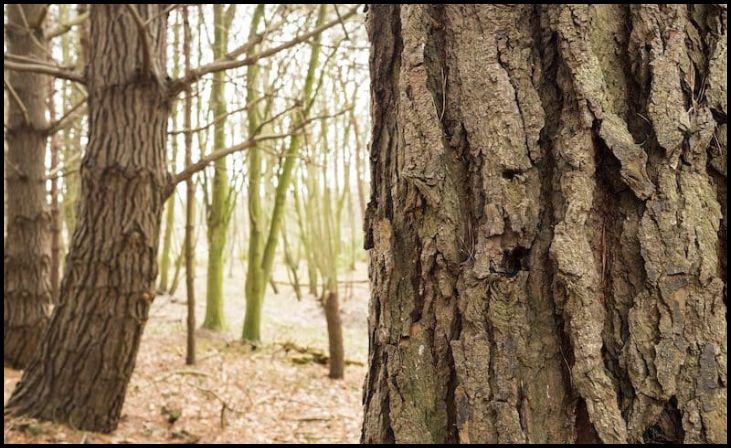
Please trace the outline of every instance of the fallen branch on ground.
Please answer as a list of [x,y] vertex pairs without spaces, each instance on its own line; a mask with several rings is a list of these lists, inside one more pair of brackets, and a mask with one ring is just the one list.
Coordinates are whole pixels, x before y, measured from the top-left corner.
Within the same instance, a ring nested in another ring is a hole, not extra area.
[[[292,361],[298,364],[317,363],[317,364],[326,365],[329,360],[329,355],[325,354],[322,350],[314,348],[300,346],[293,342],[290,341],[279,344],[286,352],[290,351],[294,351],[304,356],[292,357]],[[351,365],[364,366],[363,362],[350,359],[345,359],[345,365]]]

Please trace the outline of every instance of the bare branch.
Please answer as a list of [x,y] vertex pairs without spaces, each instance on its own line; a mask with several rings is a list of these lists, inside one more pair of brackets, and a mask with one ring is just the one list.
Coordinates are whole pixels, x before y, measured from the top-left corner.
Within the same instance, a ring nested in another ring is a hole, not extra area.
[[11,161],[7,153],[5,153],[4,156],[4,161],[5,165],[10,167],[17,177],[22,178],[27,178],[27,176],[24,171],[21,170],[16,164]]
[[187,86],[197,81],[207,74],[254,64],[261,59],[268,57],[307,41],[311,38],[336,25],[356,14],[359,4],[351,9],[340,17],[282,44],[247,57],[243,59],[234,59],[234,57],[244,53],[260,42],[263,38],[263,34],[257,34],[256,37],[227,55],[223,58],[190,71],[183,77],[173,81],[171,92],[175,96]]
[[168,14],[182,5],[178,4],[174,4],[170,5],[161,12],[149,18],[144,22],[144,26],[146,27],[155,20],[167,14]]
[[28,112],[26,107],[15,90],[5,77],[4,80],[4,84],[5,88],[9,91],[13,99],[16,103],[22,112],[25,123],[30,123]]
[[33,62],[8,61],[6,56],[4,63],[4,68],[16,71],[40,73],[53,76],[57,78],[76,82],[81,84],[85,84],[85,78],[80,74],[72,71],[66,70],[60,67],[47,64],[41,61]]
[[255,100],[235,110],[221,114],[213,119],[214,120],[202,126],[196,128],[190,129],[184,129],[174,130],[168,131],[168,135],[175,135],[182,134],[188,132],[195,133],[200,132],[207,129],[231,115],[248,110],[263,100],[267,98],[267,96],[260,96]]
[[73,66],[64,66],[56,62],[53,59],[49,60],[44,60],[31,57],[27,56],[19,55],[11,53],[5,53],[4,57],[9,60],[16,62],[36,64],[46,65],[59,68],[68,70],[73,69]]
[[52,121],[49,125],[46,132],[49,136],[63,129],[70,123],[77,119],[79,115],[83,114],[87,110],[83,106],[87,103],[87,98],[85,97],[76,104],[72,106],[69,110],[65,112],[63,116],[58,119]]
[[16,4],[20,16],[28,35],[36,46],[50,58],[51,54],[47,46],[40,42],[35,32],[42,34],[41,24],[42,24],[48,12],[48,5],[44,5],[42,12],[37,19],[35,23],[31,24],[29,22],[22,4]]
[[184,170],[173,176],[166,190],[164,198],[167,198],[174,190],[177,184],[186,180],[203,169],[209,164],[221,158],[233,153],[245,150],[263,141],[274,140],[290,137],[302,131],[309,123],[320,120],[335,117],[343,114],[349,111],[350,107],[333,114],[323,115],[312,117],[304,121],[287,133],[282,134],[264,135],[252,138],[240,144],[218,150],[201,157],[198,161],[187,167]]
[[350,38],[344,23],[344,21],[339,12],[337,4],[333,4],[337,17],[338,16],[342,29],[344,33],[345,37],[346,40],[350,40]]
[[285,138],[294,134],[292,133],[268,135],[253,138],[239,144],[212,152],[202,157],[196,162],[186,168],[174,176],[168,186],[165,197],[168,197],[179,183],[184,181],[203,169],[209,164],[221,158],[233,153],[245,150],[263,141]]
[[56,27],[47,31],[44,36],[45,40],[49,40],[62,35],[71,30],[73,27],[81,24],[89,18],[89,12],[78,15],[72,19],[66,22],[59,23]]
[[70,174],[74,173],[78,171],[78,167],[70,167],[69,165],[75,164],[79,160],[81,159],[81,155],[77,153],[77,154],[62,164],[59,164],[49,171],[43,179],[43,181],[54,180],[62,178]]

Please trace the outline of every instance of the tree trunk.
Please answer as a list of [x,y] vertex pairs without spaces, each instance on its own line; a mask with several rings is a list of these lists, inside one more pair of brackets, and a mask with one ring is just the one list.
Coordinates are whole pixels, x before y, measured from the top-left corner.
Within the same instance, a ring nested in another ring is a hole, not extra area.
[[[195,342],[195,328],[196,324],[195,309],[195,258],[193,236],[195,212],[195,187],[191,176],[186,181],[186,203],[184,244],[186,292],[187,300],[187,315],[186,364],[191,365],[195,364],[196,357]],[[185,157],[185,166],[190,166],[192,162],[192,134],[190,130],[192,126],[192,93],[190,88],[185,91],[184,110],[184,128],[187,130],[184,135]],[[184,7],[182,11],[184,32],[183,43],[184,62],[186,73],[190,71],[191,47],[191,30],[189,20],[188,8]]]
[[[256,298],[263,297],[266,286],[266,281],[260,265],[264,248],[265,220],[261,202],[262,166],[262,149],[255,145],[248,150],[248,182],[247,189],[249,229],[247,268],[245,283],[245,292],[246,308],[245,317],[249,323],[245,321],[242,331],[242,340],[260,341],[260,328],[261,302]],[[258,95],[257,88],[259,77],[259,68],[257,64],[247,66],[246,85],[247,95],[246,100],[248,104],[253,104]],[[255,104],[247,115],[248,138],[255,136],[260,125],[260,110]],[[257,31],[258,26],[264,14],[264,4],[255,9],[249,30],[249,40],[253,38]],[[255,46],[250,49],[250,56],[259,49]]]
[[[165,209],[165,226],[162,240],[162,244],[160,260],[160,270],[159,291],[166,292],[173,294],[170,290],[169,273],[172,255],[172,250],[173,236],[175,225],[175,205],[176,197],[173,193],[168,200]],[[173,61],[172,74],[173,78],[177,78],[180,74],[180,31],[177,23],[173,25]],[[177,172],[178,140],[177,135],[170,140],[172,150],[170,164],[173,172]],[[173,129],[178,129],[177,124],[177,107],[173,105],[172,110],[171,122]]]
[[[24,368],[35,352],[49,320],[49,308],[52,298],[50,278],[51,268],[51,217],[46,199],[45,164],[47,133],[46,103],[48,88],[48,77],[44,75],[9,71],[6,75],[10,87],[8,108],[6,170],[7,201],[6,208],[7,232],[4,246],[4,363],[15,368]],[[6,26],[7,50],[10,54],[43,60],[46,56],[43,40],[43,24],[48,4],[30,5],[11,4],[6,9],[8,22]]]
[[329,359],[329,377],[332,379],[342,379],[344,375],[345,361],[342,325],[339,302],[337,283],[333,283],[325,290],[322,301],[323,310],[326,318],[328,335]]
[[6,412],[68,423],[76,429],[108,432],[116,428],[151,302],[154,296],[154,283],[157,272],[156,257],[167,176],[165,148],[169,101],[164,90],[166,17],[163,4],[135,5],[143,21],[150,19],[144,39],[125,5],[91,5],[90,57],[87,73],[89,104],[89,142],[81,167],[81,191],[77,224],[70,246],[60,292],[60,300],[39,348],[7,404]]
[[369,12],[373,121],[371,148],[372,197],[367,211],[366,248],[371,250],[370,355],[364,397],[363,442],[550,442],[726,442],[726,253],[725,214],[726,166],[726,8],[708,5],[636,6],[617,5],[573,6],[372,5]]
[[[64,187],[62,208],[64,216],[64,221],[68,240],[73,235],[76,224],[76,214],[80,185],[78,170],[80,163],[79,159],[83,152],[82,141],[83,123],[79,119],[76,124],[63,130],[64,140],[64,174],[63,181]],[[61,38],[62,44],[62,60],[64,64],[72,64],[71,52],[73,47],[77,47],[76,64],[76,71],[83,72],[89,57],[89,19],[76,26],[76,38],[71,42],[71,33],[65,33]],[[83,92],[69,85],[69,103],[76,104],[83,99]],[[76,15],[86,14],[88,10],[88,4],[78,4]]]
[[[230,215],[232,193],[229,183],[226,156],[215,161],[210,206],[207,211],[208,264],[207,271],[206,312],[202,327],[216,331],[223,331],[226,327],[223,290],[223,276],[228,227]],[[225,117],[227,112],[225,94],[225,73],[222,71],[214,73],[211,91],[210,109],[215,120],[213,146],[212,151],[223,149],[225,145]],[[224,14],[223,4],[214,4],[214,41],[212,45],[214,59],[220,59],[226,54],[230,21],[229,17],[236,5],[230,5]]]
[[[61,204],[59,198],[60,192],[58,175],[54,175],[50,182],[50,222],[51,242],[50,279],[52,300],[57,299],[60,277],[61,237],[62,226],[61,217]],[[51,168],[55,173],[60,167],[60,162],[61,144],[59,132],[55,132],[50,137],[50,164]],[[56,120],[55,105],[55,93],[53,78],[49,77],[47,106],[49,111],[49,116],[51,120]],[[59,5],[60,8],[65,5]]]
[[[259,260],[253,259],[250,254],[249,263],[259,263],[258,270],[248,270],[246,284],[256,284],[254,288],[246,287],[246,307],[243,331],[243,340],[252,341],[260,341],[261,315],[266,284],[271,276],[278,243],[285,216],[286,199],[290,187],[300,145],[302,141],[302,134],[296,133],[290,137],[289,144],[284,154],[280,174],[278,175],[268,234]],[[302,94],[302,101],[306,106],[301,111],[297,111],[292,123],[292,129],[296,129],[307,120],[315,83],[315,73],[319,66],[319,58],[321,50],[320,42],[322,33],[313,37],[311,43],[311,51]],[[327,5],[323,4],[319,7],[315,28],[321,27],[324,23],[325,14]],[[251,275],[259,276],[251,279]]]
[[353,103],[352,101],[353,106],[350,112],[350,117],[353,128],[355,144],[355,152],[353,156],[355,160],[356,183],[358,195],[359,206],[362,218],[365,218],[365,212],[366,208],[365,201],[365,194],[364,181],[362,180],[364,167],[362,169],[361,154],[361,146],[362,148],[360,130],[358,120],[355,114],[355,109],[356,99],[354,94]]

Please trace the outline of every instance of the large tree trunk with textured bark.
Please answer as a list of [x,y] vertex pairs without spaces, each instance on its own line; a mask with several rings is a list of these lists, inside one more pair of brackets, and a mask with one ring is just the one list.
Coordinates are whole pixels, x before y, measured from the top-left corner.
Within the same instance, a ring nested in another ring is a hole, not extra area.
[[165,149],[168,102],[164,87],[166,19],[162,4],[137,5],[141,21],[152,19],[146,27],[146,38],[141,36],[137,25],[124,5],[91,5],[90,57],[87,70],[89,105],[89,141],[81,167],[81,195],[76,226],[65,263],[65,273],[60,290],[60,299],[40,346],[7,405],[6,412],[65,422],[76,429],[110,431],[116,428],[153,295],[160,221],[167,179]]
[[[7,200],[6,209],[7,231],[4,247],[4,364],[21,369],[27,365],[38,346],[49,319],[49,309],[52,299],[50,278],[51,268],[51,217],[46,200],[45,165],[47,134],[46,102],[49,82],[46,75],[10,71],[5,77],[10,87],[8,109],[6,171]],[[30,5],[11,4],[6,7],[8,22],[5,28],[8,54],[42,60],[46,58],[43,35],[43,24],[48,4]]]
[[371,146],[372,196],[367,212],[366,247],[371,250],[370,356],[364,395],[365,417],[362,440],[366,442],[725,442],[727,393],[726,345],[726,6],[666,6],[538,6],[390,5],[370,7],[368,22],[371,50],[373,126]]

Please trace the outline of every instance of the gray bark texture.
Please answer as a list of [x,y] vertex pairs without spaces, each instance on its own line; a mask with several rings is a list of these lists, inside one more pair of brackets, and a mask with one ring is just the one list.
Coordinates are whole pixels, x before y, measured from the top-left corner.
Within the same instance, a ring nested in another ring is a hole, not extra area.
[[370,5],[368,13],[373,127],[370,150],[372,194],[366,215],[366,248],[370,250],[369,369],[364,388],[363,442],[558,443],[591,442],[727,442],[726,247],[726,74],[727,9],[717,5],[518,5]]

